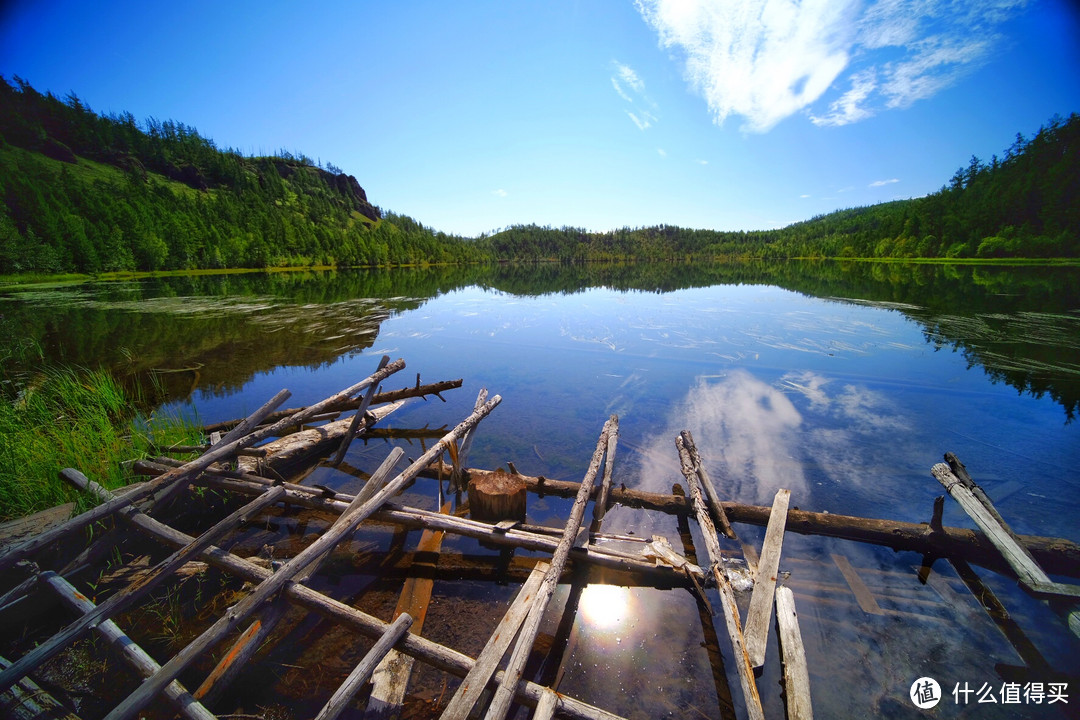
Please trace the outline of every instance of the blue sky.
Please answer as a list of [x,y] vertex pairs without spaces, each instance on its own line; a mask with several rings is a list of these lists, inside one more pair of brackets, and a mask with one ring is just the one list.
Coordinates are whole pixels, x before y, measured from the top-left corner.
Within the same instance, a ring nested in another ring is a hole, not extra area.
[[973,155],[1001,154],[1019,131],[1029,136],[1054,115],[1080,111],[1080,25],[1075,4],[1062,0],[959,2],[948,0],[596,0],[533,2],[147,2],[7,2],[0,11],[0,72],[61,96],[73,91],[95,110],[186,122],[219,144],[251,155],[295,150],[355,174],[375,205],[409,215],[439,230],[472,235],[521,222],[602,229],[663,223],[726,230],[775,228],[840,208],[924,195],[938,189]]

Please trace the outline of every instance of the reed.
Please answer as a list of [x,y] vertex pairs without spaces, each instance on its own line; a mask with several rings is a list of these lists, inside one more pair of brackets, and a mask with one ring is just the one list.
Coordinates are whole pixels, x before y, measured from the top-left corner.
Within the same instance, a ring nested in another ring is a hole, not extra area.
[[152,441],[161,444],[202,442],[201,430],[177,417],[143,413],[135,409],[140,405],[137,391],[126,390],[108,371],[63,368],[43,370],[28,381],[16,395],[0,399],[0,521],[22,516],[79,498],[59,477],[59,470],[72,466],[111,489],[131,482],[134,476],[121,462],[148,455]]

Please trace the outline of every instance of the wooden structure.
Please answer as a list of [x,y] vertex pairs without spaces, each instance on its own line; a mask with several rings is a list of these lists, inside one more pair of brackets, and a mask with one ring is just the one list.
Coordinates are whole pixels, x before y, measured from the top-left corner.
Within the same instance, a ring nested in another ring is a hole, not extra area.
[[[827,535],[948,557],[991,614],[1001,616],[993,594],[977,590],[968,561],[1012,572],[1035,594],[1074,597],[1075,586],[1052,582],[1044,570],[1080,576],[1080,548],[1064,540],[1015,536],[954,457],[932,472],[975,518],[986,535],[940,525],[940,502],[929,526],[789,510],[790,492],[779,490],[770,508],[726,502],[687,431],[674,439],[689,495],[659,495],[627,489],[613,483],[619,418],[605,422],[582,480],[574,484],[511,472],[468,469],[465,459],[477,426],[501,401],[482,392],[470,414],[451,430],[427,435],[435,441],[413,461],[394,445],[357,494],[344,493],[300,482],[322,458],[342,469],[350,444],[411,397],[437,395],[462,384],[457,380],[379,393],[379,385],[405,365],[384,357],[369,377],[313,406],[274,412],[289,395],[284,391],[243,421],[206,428],[211,439],[194,460],[139,462],[134,467],[153,479],[121,496],[108,492],[72,468],[62,475],[101,504],[36,536],[0,549],[0,616],[34,609],[36,598],[56,598],[72,617],[13,661],[0,661],[0,708],[23,706],[60,716],[70,711],[39,699],[33,676],[46,661],[92,630],[117,651],[139,682],[104,715],[110,720],[127,720],[156,705],[190,720],[211,720],[218,699],[251,658],[281,639],[275,629],[292,607],[374,640],[313,717],[329,720],[351,707],[362,707],[370,719],[398,716],[416,661],[459,679],[431,706],[432,715],[450,718],[513,716],[515,703],[532,708],[532,717],[618,718],[588,700],[558,691],[566,660],[576,646],[574,617],[582,594],[581,573],[593,569],[617,584],[686,588],[696,598],[707,637],[724,637],[728,668],[716,652],[719,716],[765,718],[758,685],[761,666],[781,660],[788,717],[812,718],[810,679],[793,590],[808,601],[848,599],[868,616],[918,614],[887,602],[869,574],[838,552],[826,570],[803,559],[781,559],[787,532]],[[118,624],[124,610],[139,604],[196,560],[248,584],[241,595],[159,665]],[[315,583],[337,547],[347,543],[362,524],[424,530],[415,553],[392,549],[376,557],[387,578],[406,578],[386,621],[318,590]],[[441,573],[521,584],[476,658],[425,637],[425,616]],[[243,557],[230,551],[229,539],[255,523],[299,509],[316,510],[333,521],[291,558]],[[600,532],[607,510],[613,503],[673,514],[687,527],[694,520],[706,544],[700,561],[687,546],[684,557],[664,535],[648,539]],[[93,601],[76,587],[125,538],[126,529],[167,549],[133,580]],[[226,491],[250,500],[194,537],[164,521],[191,487]],[[470,518],[440,497],[438,512],[400,505],[399,493],[422,475],[450,478],[465,487],[472,510]],[[572,585],[556,635],[566,648],[539,672],[529,670],[559,583]],[[534,527],[525,521],[525,492],[575,498],[563,528]],[[43,570],[51,550],[105,519],[116,524],[71,561]],[[447,534],[472,537],[506,552],[480,559],[440,552]],[[745,557],[754,582],[744,614],[732,578],[732,557]],[[180,680],[201,657],[217,652],[211,672],[190,691]],[[1032,666],[1042,660],[1018,628],[1002,629]],[[739,539],[735,524],[767,526],[761,549]],[[926,583],[943,598],[957,590],[928,573]],[[779,652],[766,650],[775,614]],[[542,554],[542,558],[510,556],[518,548]],[[612,540],[638,546],[638,552],[612,548]],[[783,581],[779,568],[786,561],[792,576]],[[728,675],[739,692],[725,695]],[[591,525],[584,522],[588,504],[593,503]]]

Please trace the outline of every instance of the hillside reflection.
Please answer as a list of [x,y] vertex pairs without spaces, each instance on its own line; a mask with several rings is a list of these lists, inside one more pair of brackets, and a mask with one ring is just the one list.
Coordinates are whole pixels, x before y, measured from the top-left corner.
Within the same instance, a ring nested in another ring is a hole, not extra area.
[[595,287],[656,293],[717,285],[771,285],[833,301],[876,305],[902,314],[918,323],[931,346],[961,352],[971,366],[980,365],[992,379],[1036,396],[1049,395],[1072,420],[1080,403],[1080,273],[1075,268],[954,266],[824,262],[751,262],[708,266],[660,264],[520,265],[280,273],[181,277],[10,292],[0,297],[0,354],[6,381],[38,366],[40,354],[47,363],[110,367],[129,375],[155,377],[173,399],[197,389],[217,394],[233,393],[254,375],[284,366],[316,368],[371,347],[384,320],[447,292],[473,286],[520,296],[576,293]]

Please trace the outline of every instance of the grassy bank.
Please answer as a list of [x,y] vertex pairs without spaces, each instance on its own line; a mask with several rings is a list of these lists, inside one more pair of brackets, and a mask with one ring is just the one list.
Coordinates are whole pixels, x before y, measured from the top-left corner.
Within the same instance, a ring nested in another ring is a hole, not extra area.
[[154,442],[161,444],[200,442],[199,430],[175,418],[152,415],[147,417],[135,411],[136,400],[108,372],[74,369],[43,370],[14,398],[0,399],[0,521],[23,516],[76,498],[76,494],[59,477],[60,470],[67,467],[77,468],[92,479],[109,488],[119,487],[135,479],[120,465],[122,461],[145,456]]

